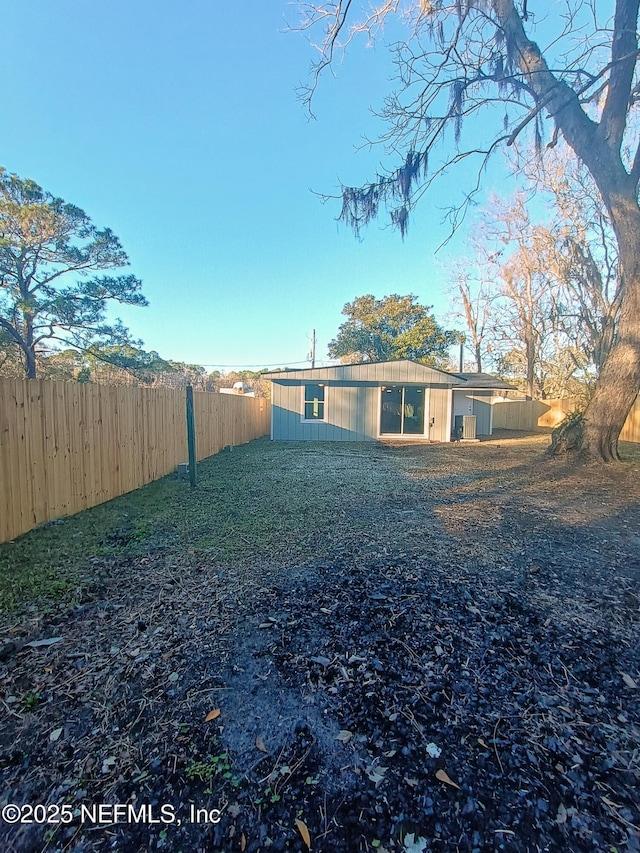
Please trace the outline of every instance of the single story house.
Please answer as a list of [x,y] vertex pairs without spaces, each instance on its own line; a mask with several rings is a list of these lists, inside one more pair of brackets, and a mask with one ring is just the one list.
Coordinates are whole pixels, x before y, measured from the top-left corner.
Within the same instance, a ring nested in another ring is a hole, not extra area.
[[366,363],[274,372],[263,375],[272,382],[271,435],[272,440],[357,441],[398,439],[448,442],[456,429],[460,432],[463,416],[474,415],[475,435],[492,435],[492,401],[497,392],[516,389],[501,380],[484,373],[448,373],[407,359],[377,363]]

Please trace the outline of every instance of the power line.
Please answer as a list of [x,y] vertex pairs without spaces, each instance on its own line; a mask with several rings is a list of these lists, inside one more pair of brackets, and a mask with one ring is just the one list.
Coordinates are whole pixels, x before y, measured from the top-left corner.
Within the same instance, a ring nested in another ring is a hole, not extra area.
[[[202,363],[198,362],[198,366],[205,367],[213,367],[232,368],[232,369],[257,367],[264,368],[270,366],[283,366],[308,364],[310,360],[306,359],[301,361],[276,361],[265,364],[264,362],[251,364],[231,364],[209,363]],[[323,361],[319,363],[323,366],[331,364],[331,361]],[[319,364],[317,360],[315,364]]]
[[308,362],[308,360],[296,361],[281,361],[266,363],[265,362],[249,364],[229,364],[213,363],[211,364],[198,362],[199,366],[206,367],[242,368],[261,367],[285,364],[304,364]]

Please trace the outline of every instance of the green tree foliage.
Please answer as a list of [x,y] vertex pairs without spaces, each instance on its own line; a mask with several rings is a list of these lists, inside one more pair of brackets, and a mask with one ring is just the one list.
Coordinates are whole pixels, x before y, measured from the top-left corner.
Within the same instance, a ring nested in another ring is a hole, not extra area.
[[374,362],[398,359],[408,359],[438,367],[445,367],[449,363],[448,348],[460,340],[460,332],[443,330],[430,312],[430,307],[418,304],[416,296],[392,294],[379,300],[369,294],[358,298],[344,306],[342,313],[348,318],[340,327],[336,339],[330,342],[328,352],[331,357],[354,362],[367,361]]
[[0,326],[0,376],[8,378],[23,378],[25,374],[24,365],[24,360],[21,356],[21,350],[14,344],[6,331]]
[[134,275],[94,275],[99,271],[109,271],[128,266],[128,259],[117,237],[108,228],[98,229],[83,210],[46,192],[33,180],[19,178],[0,167],[0,326],[2,348],[10,347],[19,351],[27,378],[36,378],[37,353],[53,340],[83,350],[103,350],[108,346],[132,346],[130,335],[120,321],[106,323],[106,306],[111,302],[142,306],[148,304],[140,291],[141,283]]
[[[111,345],[100,348],[95,346],[88,350],[81,351],[74,349],[39,351],[36,355],[37,376],[42,379],[86,382],[105,385],[143,385],[155,387],[166,387],[183,388],[189,383],[199,390],[213,390],[213,384],[203,367],[165,360],[156,351],[148,351],[129,345]],[[24,365],[17,347],[3,347],[0,335],[0,377],[13,378],[24,377]]]
[[166,372],[173,372],[172,366],[155,351],[148,351],[129,345],[114,345],[99,348],[93,347],[84,355],[81,374],[78,378],[81,381],[89,381],[101,384],[131,384],[152,385],[159,384],[158,379]]

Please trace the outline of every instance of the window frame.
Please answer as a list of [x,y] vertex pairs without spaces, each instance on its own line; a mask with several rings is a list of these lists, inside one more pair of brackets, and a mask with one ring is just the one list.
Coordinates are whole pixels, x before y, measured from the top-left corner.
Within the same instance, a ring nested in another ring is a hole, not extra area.
[[[429,410],[430,403],[429,386],[423,384],[408,382],[399,381],[395,382],[380,383],[378,386],[378,417],[377,425],[378,433],[378,438],[404,441],[405,440],[428,439],[431,429]],[[423,431],[420,433],[409,433],[405,432],[393,433],[382,432],[382,419],[383,399],[384,389],[392,387],[402,388],[401,405],[401,430],[404,426],[405,388],[418,388],[422,389],[424,395],[423,402]]]
[[[302,399],[301,403],[302,409],[300,420],[301,423],[312,424],[327,423],[327,409],[328,387],[327,383],[319,382],[313,382],[309,381],[302,384],[301,389],[301,395]],[[324,400],[318,402],[322,402],[323,407],[323,417],[307,419],[306,416],[306,404],[314,401],[306,400],[306,389],[310,386],[316,386],[324,388]]]

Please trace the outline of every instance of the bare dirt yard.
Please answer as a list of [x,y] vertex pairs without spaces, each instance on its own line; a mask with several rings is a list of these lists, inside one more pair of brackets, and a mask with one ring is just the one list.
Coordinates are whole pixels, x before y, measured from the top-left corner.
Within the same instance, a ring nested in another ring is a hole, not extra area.
[[403,446],[255,442],[201,463],[199,487],[171,478],[0,546],[0,696],[1,850],[9,853],[142,851],[451,851],[595,851],[640,852],[640,446],[623,445],[624,464],[575,470],[539,458],[549,438],[510,435],[473,445]]

